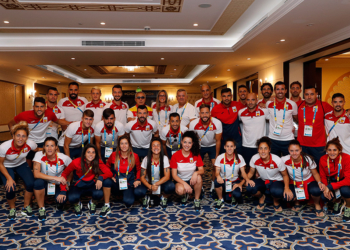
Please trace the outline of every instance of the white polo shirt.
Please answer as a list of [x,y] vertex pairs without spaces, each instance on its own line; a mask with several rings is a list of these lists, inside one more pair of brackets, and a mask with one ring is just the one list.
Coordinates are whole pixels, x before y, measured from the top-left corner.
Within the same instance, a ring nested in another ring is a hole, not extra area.
[[[128,110],[127,114],[127,118],[137,118],[137,108],[138,106],[136,105],[132,107]],[[148,118],[152,120],[153,118],[153,109],[150,107],[146,105],[145,105],[147,108],[148,114]]]
[[[160,180],[160,170],[159,163],[158,163],[154,165],[154,183],[155,183]],[[164,167],[164,172],[165,170],[165,169],[170,167],[170,164],[167,156],[164,155],[163,159]],[[147,155],[143,160],[141,164],[141,168],[146,169],[147,169]],[[150,180],[148,179],[148,175],[146,170],[146,180],[151,184]]]
[[268,119],[268,117],[269,113],[268,113],[267,109],[262,109],[257,106],[255,110],[252,112],[249,111],[248,108],[241,109],[238,113],[239,117],[242,122],[243,127],[242,132],[243,145],[244,147],[253,148],[257,148],[256,144],[257,140],[266,135],[266,119]]
[[58,103],[59,108],[64,110],[65,115],[65,119],[70,122],[79,121],[81,120],[83,113],[85,110],[85,106],[88,102],[86,98],[78,96],[75,100],[71,100],[67,97],[61,99]]
[[29,130],[29,134],[28,139],[30,139],[37,143],[43,143],[46,137],[46,133],[47,129],[52,121],[57,123],[57,118],[55,114],[50,110],[45,110],[45,112],[42,118],[37,118],[35,115],[34,110],[30,110],[22,112],[13,118],[17,124],[21,121],[26,121],[28,124]]
[[101,121],[102,121],[102,114],[104,110],[106,107],[107,103],[106,103],[101,100],[96,104],[95,104],[92,102],[86,103],[85,106],[85,110],[90,110],[94,112],[94,120],[93,124],[95,125]]
[[[305,181],[312,177],[312,173],[311,171],[312,169],[316,169],[317,167],[316,163],[308,157],[306,156],[307,165],[305,166],[303,163],[303,181]],[[281,159],[287,170],[289,175],[290,180],[293,181],[293,170],[292,161],[290,155],[286,155],[288,156],[283,156]],[[296,163],[294,164],[295,170],[295,180],[296,182],[300,182],[302,181],[301,174],[301,162],[297,164]]]
[[127,123],[127,114],[129,107],[127,103],[123,102],[121,102],[121,105],[117,105],[113,100],[110,104],[107,104],[106,108],[110,108],[113,110],[114,110],[116,120],[123,124],[124,127]]
[[[46,131],[46,137],[53,137],[58,140],[58,127],[59,125],[57,123],[51,122]],[[48,110],[50,110],[56,115],[57,119],[65,119],[65,115],[63,110],[61,109],[60,109],[56,104],[54,108],[47,107]]]
[[191,119],[193,119],[197,118],[196,113],[195,107],[191,104],[187,102],[182,108],[179,108],[179,104],[178,103],[174,105],[172,110],[173,112],[177,112],[180,116],[181,123],[183,126],[187,126],[190,122]]
[[[60,177],[64,169],[72,162],[71,158],[66,155],[62,153],[57,153],[57,156],[55,156],[55,161],[49,161],[47,158],[46,154],[45,154],[41,151],[40,151],[36,153],[34,158],[33,161],[41,164],[41,173],[51,176],[53,176]],[[59,182],[55,181],[49,181],[48,182],[57,184],[61,184]],[[58,165],[56,169],[56,166],[56,165],[58,159]],[[47,163],[47,169],[46,166],[46,161]],[[57,161],[56,158],[57,157],[58,157]]]
[[20,150],[17,150],[14,146],[13,139],[6,141],[0,145],[0,157],[4,157],[5,159],[3,163],[6,168],[13,168],[21,165],[25,163],[26,161],[26,157],[28,154],[30,150],[34,151],[37,147],[37,144],[33,141],[29,139],[25,143]]
[[[118,137],[123,135],[125,134],[124,125],[116,120],[113,128],[111,129],[105,129],[105,126],[104,121],[100,121],[95,127],[95,136],[97,137],[101,137],[101,141],[100,146],[103,147],[111,147],[115,148],[117,147]],[[113,137],[113,129],[114,131],[114,145],[112,145]],[[105,133],[106,130],[106,135]]]
[[[343,152],[349,154],[350,154],[350,120],[347,116],[345,110],[341,116],[337,117],[334,115],[334,111],[331,112],[327,113],[325,116],[325,122],[326,134],[330,133],[328,137],[327,136],[327,141],[334,139],[335,137],[339,137],[340,142],[343,147]],[[331,129],[333,126],[338,120],[338,122],[336,125],[331,131]]]
[[152,138],[152,135],[157,132],[158,129],[156,124],[153,120],[149,119],[147,119],[147,121],[144,126],[141,126],[138,120],[139,119],[137,119],[127,123],[125,127],[125,132],[130,134],[130,136],[132,147],[140,148],[144,148],[148,149]]
[[212,147],[216,145],[216,141],[215,136],[222,133],[222,122],[217,119],[213,117],[211,117],[211,121],[209,125],[209,128],[206,133],[207,126],[205,129],[200,118],[198,118],[190,122],[189,129],[190,131],[194,131],[198,136],[200,140],[201,146],[202,147]]
[[[182,137],[180,139],[179,132],[180,131],[175,132],[171,129],[170,125],[166,125],[160,132],[160,136],[161,140],[166,141],[166,146],[173,149],[174,150],[178,150],[179,147],[178,146]],[[189,129],[187,127],[180,124],[181,137],[185,132]],[[171,140],[172,148],[170,145],[170,138],[171,136]]]
[[[221,176],[223,180],[228,179],[231,181],[235,181],[239,179],[239,172],[242,167],[242,171],[246,171],[245,170],[244,168],[246,164],[242,156],[238,154],[238,161],[236,158],[236,163],[234,164],[234,158],[233,158],[229,161],[227,158],[225,153],[223,153],[218,156],[215,161],[215,167],[220,168],[220,176]],[[232,165],[235,165],[234,169]],[[225,173],[225,169],[226,171],[226,176]]]
[[163,127],[164,127],[169,124],[169,117],[172,112],[172,107],[170,104],[166,109],[165,105],[164,107],[160,107],[159,116],[158,114],[156,106],[156,102],[151,105],[153,112],[153,119],[157,124],[159,131],[161,131]]
[[285,170],[286,168],[281,159],[277,155],[271,154],[270,155],[270,160],[268,163],[264,163],[259,154],[256,154],[251,158],[249,166],[255,169],[256,169],[259,174],[261,179],[264,181],[268,180],[271,181],[283,181],[283,178],[280,172]]
[[[298,114],[298,108],[295,102],[285,98],[285,100],[281,102],[276,101],[276,112],[277,122],[275,121],[274,108],[274,101],[268,101],[266,104],[269,114],[269,138],[280,141],[286,141],[293,140],[294,138],[293,127],[294,129],[293,116]],[[275,128],[277,124],[283,125],[283,128],[280,135],[276,135],[274,134]],[[285,119],[284,123],[282,123],[283,119],[284,109],[284,105],[286,101],[286,106]]]
[[[85,144],[85,142],[88,141],[89,135],[89,129],[85,129],[84,132],[82,128],[82,123],[81,121],[77,121],[70,124],[67,129],[62,135],[59,140],[58,145],[59,146],[63,147],[64,143],[65,137],[71,138],[72,140],[69,146],[69,148],[78,148],[82,146],[83,140]],[[90,128],[90,141],[92,144],[92,139],[94,136],[94,128],[92,125]],[[84,133],[83,137],[82,133]]]
[[182,179],[184,181],[189,181],[192,177],[193,173],[196,171],[197,167],[203,167],[204,165],[202,159],[200,155],[197,156],[193,156],[191,152],[188,157],[184,157],[182,153],[182,150],[180,150],[173,154],[171,159],[170,166],[173,169],[177,169],[177,173],[178,177]]
[[217,105],[221,103],[220,101],[215,98],[212,98],[210,102],[209,103],[205,103],[202,97],[201,99],[200,99],[196,101],[194,106],[196,110],[196,116],[199,117],[199,111],[200,113],[199,107],[203,104],[208,104],[210,107],[210,111]]

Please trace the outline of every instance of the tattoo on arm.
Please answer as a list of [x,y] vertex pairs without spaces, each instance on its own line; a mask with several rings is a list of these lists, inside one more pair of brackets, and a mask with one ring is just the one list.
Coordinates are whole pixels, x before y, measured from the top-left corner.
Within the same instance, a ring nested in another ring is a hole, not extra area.
[[165,172],[168,172],[169,170],[169,168],[165,168]]
[[141,176],[145,176],[145,169],[142,168],[141,171]]

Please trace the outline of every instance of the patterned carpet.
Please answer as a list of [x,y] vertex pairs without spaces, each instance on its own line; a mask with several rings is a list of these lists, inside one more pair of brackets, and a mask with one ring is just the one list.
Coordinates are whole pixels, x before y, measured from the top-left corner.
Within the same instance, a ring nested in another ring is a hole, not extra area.
[[[296,249],[300,250],[315,249],[350,249],[350,223],[343,223],[340,217],[328,216],[324,219],[317,219],[312,208],[308,207],[299,214],[287,209],[281,214],[275,214],[272,207],[268,207],[262,212],[254,212],[254,205],[249,201],[234,208],[227,204],[220,212],[212,208],[213,201],[209,196],[209,168],[207,168],[205,178],[206,197],[202,201],[203,208],[201,213],[195,213],[192,202],[186,206],[182,207],[176,198],[165,211],[158,207],[142,210],[138,204],[128,211],[119,201],[112,202],[112,213],[106,218],[101,218],[97,216],[88,216],[85,205],[83,217],[75,217],[72,207],[67,206],[64,212],[56,211],[53,205],[46,205],[48,220],[42,223],[37,221],[37,217],[29,218],[19,218],[15,221],[7,221],[8,206],[5,199],[4,188],[0,189],[0,249],[47,249],[51,250],[62,249],[158,249],[182,250],[189,249]],[[17,208],[23,206],[23,187],[19,184]],[[37,216],[36,202],[34,202],[34,210]]]

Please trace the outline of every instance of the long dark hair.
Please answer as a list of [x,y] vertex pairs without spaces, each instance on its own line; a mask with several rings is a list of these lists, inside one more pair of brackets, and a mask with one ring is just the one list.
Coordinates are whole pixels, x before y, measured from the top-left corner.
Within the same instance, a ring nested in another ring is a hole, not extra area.
[[159,166],[160,180],[164,175],[164,154],[162,142],[160,138],[156,137],[155,137],[151,140],[150,145],[147,157],[147,167],[146,171],[148,178],[148,179],[151,183],[152,179],[152,154],[153,156],[152,149],[152,143],[155,142],[159,142],[160,144],[161,151],[160,152]]
[[[301,154],[302,159],[302,163],[306,168],[307,164],[308,162],[310,166],[313,160],[314,162],[314,158],[312,156],[301,151],[300,156]],[[296,145],[300,147],[302,150],[302,148],[299,141],[297,140],[292,140],[289,144],[288,148],[292,145]],[[307,160],[308,158],[312,161],[311,162]]]
[[[53,137],[47,137],[44,142],[44,145],[42,149],[43,154],[46,154],[45,149],[45,145],[47,141],[53,141],[56,147],[57,147],[58,143],[57,139]],[[56,151],[57,153],[57,148]]]
[[[235,140],[232,138],[228,138],[225,142],[225,147],[228,141],[229,142],[233,142],[234,145],[237,146]],[[234,156],[237,161],[238,163],[239,161],[239,157],[237,151],[237,147],[234,151]]]
[[86,146],[85,144],[81,157],[81,167],[84,174],[87,170],[85,166],[86,165],[86,161],[85,156],[86,153],[89,148],[93,148],[95,151],[95,157],[93,161],[91,163],[92,167],[92,171],[93,171],[95,175],[99,174],[99,157],[96,146],[93,144],[87,144]]
[[183,134],[182,138],[182,142],[186,137],[191,138],[193,143],[190,151],[192,152],[193,156],[198,156],[200,153],[200,148],[199,141],[198,137],[194,131],[187,131]]

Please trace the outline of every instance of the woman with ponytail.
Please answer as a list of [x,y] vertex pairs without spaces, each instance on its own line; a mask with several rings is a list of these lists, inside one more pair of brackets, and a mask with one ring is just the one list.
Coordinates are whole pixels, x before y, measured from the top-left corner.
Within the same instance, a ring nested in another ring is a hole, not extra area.
[[[315,162],[312,157],[302,152],[302,148],[298,140],[294,140],[290,142],[288,149],[290,154],[281,158],[288,172],[290,180],[289,187],[293,194],[294,207],[291,209],[296,212],[300,212],[307,204],[311,194],[311,196],[314,202],[316,215],[318,217],[323,218],[325,215],[320,204],[320,197],[322,193],[326,186],[321,182],[321,178],[317,170],[317,166]],[[285,199],[287,201],[286,196]]]

